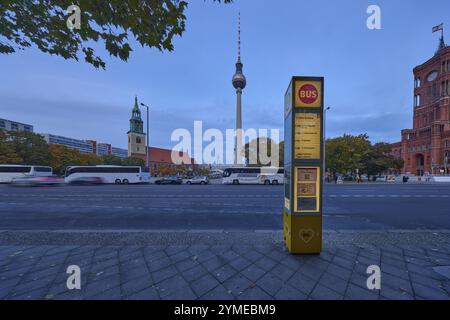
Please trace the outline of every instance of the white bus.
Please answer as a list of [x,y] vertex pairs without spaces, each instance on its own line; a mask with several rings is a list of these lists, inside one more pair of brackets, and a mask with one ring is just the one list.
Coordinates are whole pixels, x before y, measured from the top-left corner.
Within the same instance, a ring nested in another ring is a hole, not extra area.
[[231,167],[224,170],[222,184],[231,184],[235,185],[242,184],[253,184],[276,185],[284,183],[284,168],[260,167]]
[[15,179],[23,178],[28,177],[49,177],[53,175],[53,171],[51,167],[44,166],[24,165],[0,165],[0,183],[11,183]]
[[141,167],[137,166],[74,166],[66,168],[65,179],[66,184],[82,180],[88,178],[97,178],[101,179],[102,183],[113,184],[131,184],[144,183],[149,181],[149,174],[143,173]]

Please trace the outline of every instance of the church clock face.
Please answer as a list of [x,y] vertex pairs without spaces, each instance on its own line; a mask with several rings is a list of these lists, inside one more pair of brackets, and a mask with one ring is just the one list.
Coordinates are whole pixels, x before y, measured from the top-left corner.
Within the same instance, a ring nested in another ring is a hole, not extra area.
[[431,72],[428,76],[427,79],[428,82],[431,82],[437,79],[438,75],[438,72],[436,71]]

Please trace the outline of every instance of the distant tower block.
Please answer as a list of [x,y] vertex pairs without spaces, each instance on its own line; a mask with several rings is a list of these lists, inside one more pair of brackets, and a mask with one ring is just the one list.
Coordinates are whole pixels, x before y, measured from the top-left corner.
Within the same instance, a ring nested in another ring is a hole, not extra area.
[[146,136],[143,130],[143,122],[137,99],[135,96],[135,102],[134,107],[132,111],[132,116],[130,120],[130,129],[127,133],[128,135],[128,156],[131,157],[132,155],[139,154],[146,155]]
[[242,147],[242,103],[241,99],[243,90],[246,86],[246,79],[243,73],[243,65],[241,61],[241,40],[240,36],[241,32],[240,25],[240,14],[239,12],[238,21],[238,57],[236,65],[236,71],[232,79],[233,86],[236,90],[237,99],[236,108],[236,129],[237,135],[235,141],[235,145],[234,152],[235,150],[234,161],[234,165],[242,164],[242,156],[239,151],[241,151],[237,149]]

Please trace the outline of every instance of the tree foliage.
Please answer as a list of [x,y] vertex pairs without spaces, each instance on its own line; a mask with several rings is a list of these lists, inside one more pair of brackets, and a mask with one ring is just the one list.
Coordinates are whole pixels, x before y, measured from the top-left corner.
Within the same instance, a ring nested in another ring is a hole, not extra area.
[[331,139],[326,140],[326,167],[333,173],[347,174],[354,175],[358,172],[360,174],[379,175],[390,169],[400,170],[403,166],[403,159],[398,159],[391,155],[391,145],[387,143],[380,143],[372,144],[366,134],[356,136],[352,135],[345,135]]
[[[0,5],[0,53],[9,54],[29,48],[34,45],[41,51],[49,54],[77,60],[82,56],[86,62],[97,68],[105,68],[105,63],[103,59],[97,52],[95,42],[102,42],[105,49],[111,56],[127,61],[132,51],[132,38],[143,47],[155,48],[161,51],[170,51],[174,50],[173,39],[177,36],[181,36],[185,30],[186,17],[184,13],[188,5],[187,1],[177,0],[22,0],[1,0]],[[77,5],[81,11],[81,28],[70,30],[67,26],[67,21],[72,13],[66,13],[67,8],[71,5]],[[232,3],[232,0],[212,0],[218,2]]]

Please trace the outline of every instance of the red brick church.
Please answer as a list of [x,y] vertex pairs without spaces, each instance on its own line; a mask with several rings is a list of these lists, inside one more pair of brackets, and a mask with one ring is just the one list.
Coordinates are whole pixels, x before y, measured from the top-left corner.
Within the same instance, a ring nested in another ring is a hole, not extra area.
[[403,173],[409,173],[415,175],[422,176],[428,174],[443,174],[447,168],[448,160],[450,153],[450,46],[445,45],[443,34],[442,34],[438,50],[433,57],[424,63],[414,68],[414,104],[413,125],[413,129],[405,129],[401,131],[402,141],[392,145],[392,155],[403,158],[404,162]]

